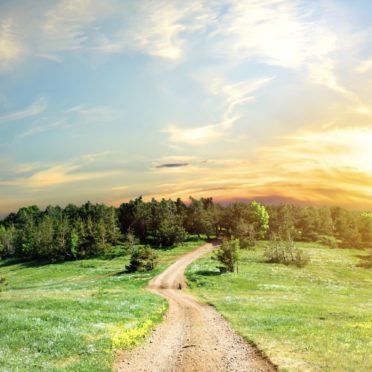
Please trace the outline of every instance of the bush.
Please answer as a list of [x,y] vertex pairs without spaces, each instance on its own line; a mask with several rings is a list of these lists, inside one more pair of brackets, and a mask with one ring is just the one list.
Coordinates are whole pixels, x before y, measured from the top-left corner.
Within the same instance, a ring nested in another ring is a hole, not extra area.
[[137,271],[141,272],[153,270],[157,264],[157,253],[149,246],[141,246],[133,248],[130,259],[130,264],[125,268],[129,272],[137,272]]
[[221,265],[218,267],[221,273],[229,271],[230,272],[234,272],[234,268],[236,263],[238,259],[238,253],[240,248],[239,239],[233,240],[225,240],[221,245],[215,252],[214,259],[218,261]]
[[322,235],[318,236],[318,242],[330,248],[337,248],[341,242],[341,240],[337,239],[333,236],[327,235]]
[[289,239],[285,240],[278,239],[277,237],[273,237],[268,244],[265,249],[264,254],[270,263],[280,263],[286,265],[294,265],[298,267],[304,267],[310,260],[309,256],[302,250],[295,247],[293,240]]
[[240,244],[240,248],[245,249],[249,249],[253,248],[256,244],[256,232],[254,227],[252,224],[248,224],[240,223],[238,227],[239,236],[238,234],[236,238],[239,238]]

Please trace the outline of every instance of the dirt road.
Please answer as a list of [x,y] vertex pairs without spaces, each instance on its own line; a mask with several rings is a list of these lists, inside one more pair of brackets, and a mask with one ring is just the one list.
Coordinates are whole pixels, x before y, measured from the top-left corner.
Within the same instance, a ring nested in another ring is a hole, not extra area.
[[205,245],[183,256],[167,269],[150,282],[148,288],[151,292],[161,295],[169,301],[169,310],[164,321],[149,338],[145,344],[141,347],[119,355],[115,368],[116,371],[146,372],[179,371],[192,372],[253,371],[276,371],[275,367],[268,361],[259,355],[257,351],[231,329],[228,323],[217,313],[213,307],[201,303],[182,289],[186,288],[184,273],[187,266],[192,262],[213,249],[213,244],[205,244]]

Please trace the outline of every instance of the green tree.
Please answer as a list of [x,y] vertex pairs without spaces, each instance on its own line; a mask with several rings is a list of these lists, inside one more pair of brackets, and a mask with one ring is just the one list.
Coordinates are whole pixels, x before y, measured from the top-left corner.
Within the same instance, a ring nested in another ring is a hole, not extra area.
[[235,265],[237,264],[239,252],[240,247],[238,238],[231,240],[224,240],[220,247],[215,251],[214,255],[214,259],[218,261],[220,265],[219,268],[220,272],[234,272]]
[[269,215],[264,205],[261,204],[256,202],[257,201],[252,201],[249,205],[250,210],[253,216],[252,220],[252,224],[256,233],[257,237],[262,239],[265,235],[269,228]]
[[[269,227],[269,215],[265,207],[261,204],[254,201],[249,204],[238,202],[233,203],[226,207],[223,213],[221,225],[229,236],[243,239],[248,237],[248,232],[255,232],[255,238],[263,238],[265,235]],[[248,226],[252,225],[253,229]]]
[[205,199],[203,198],[199,200],[190,197],[190,204],[187,211],[186,226],[187,231],[191,234],[195,234],[199,236],[202,234],[206,234],[208,238],[215,233],[215,229],[214,206],[212,199],[210,198]]
[[235,232],[235,238],[239,239],[241,248],[245,248],[254,247],[256,243],[256,237],[257,235],[253,224],[249,224],[247,223],[242,220],[240,220],[236,227]]
[[0,258],[3,257],[8,257],[14,255],[15,251],[15,246],[16,230],[12,224],[10,227],[6,228],[4,226],[0,225]]
[[129,265],[125,268],[129,272],[134,272],[138,271],[140,272],[153,270],[157,264],[157,255],[156,251],[149,246],[138,246],[140,247],[135,247],[132,251]]
[[74,228],[70,231],[69,240],[69,249],[71,257],[76,258],[78,257],[79,237],[79,236],[75,228]]

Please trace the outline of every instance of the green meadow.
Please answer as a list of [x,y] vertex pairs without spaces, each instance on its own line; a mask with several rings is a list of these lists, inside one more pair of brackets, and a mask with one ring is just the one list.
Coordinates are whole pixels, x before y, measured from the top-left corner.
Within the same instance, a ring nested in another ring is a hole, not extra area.
[[0,261],[0,370],[17,371],[63,370],[68,371],[111,371],[115,348],[125,348],[135,346],[162,319],[167,307],[166,301],[159,297],[149,293],[144,289],[149,280],[184,253],[202,244],[201,240],[191,241],[168,250],[159,250],[159,266],[151,272],[128,274],[123,271],[129,260],[128,255],[123,255],[121,247],[116,247],[110,256],[92,259],[51,264],[43,264],[39,262]]
[[301,243],[296,245],[307,251],[311,258],[311,262],[303,268],[266,263],[263,254],[264,242],[259,242],[254,250],[244,250],[240,251],[239,272],[220,274],[216,268],[216,262],[209,257],[200,259],[188,268],[187,277],[192,290],[196,294],[204,301],[214,305],[231,323],[234,328],[249,341],[255,343],[282,371],[363,371],[372,370],[372,274],[366,263],[371,259],[371,252],[367,250],[345,249],[329,249],[315,243]]

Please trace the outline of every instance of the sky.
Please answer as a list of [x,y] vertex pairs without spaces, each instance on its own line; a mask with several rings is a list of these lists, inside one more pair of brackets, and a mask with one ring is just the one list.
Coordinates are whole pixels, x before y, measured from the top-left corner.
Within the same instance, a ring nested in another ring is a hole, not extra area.
[[218,201],[254,199],[270,203],[279,201],[316,205],[339,205],[349,209],[372,209],[372,3],[368,0],[205,0],[189,1],[57,0],[0,0],[0,216],[27,205],[81,204],[87,200],[115,205],[141,195],[145,198],[212,197]]

